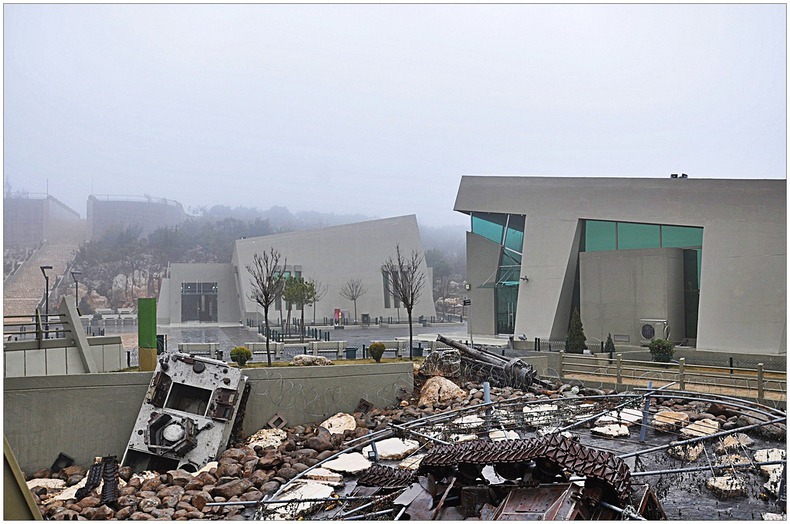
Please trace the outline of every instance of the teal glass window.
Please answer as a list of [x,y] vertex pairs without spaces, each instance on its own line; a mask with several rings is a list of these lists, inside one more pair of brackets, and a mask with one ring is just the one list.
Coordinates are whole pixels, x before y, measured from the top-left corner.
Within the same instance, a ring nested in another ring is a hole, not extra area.
[[657,248],[661,247],[660,238],[660,226],[658,225],[631,223],[621,223],[617,223],[617,249],[634,249]]
[[522,252],[524,233],[524,216],[518,215],[510,215],[508,221],[504,245],[508,248],[520,253]]
[[616,223],[614,222],[587,220],[585,227],[585,251],[589,252],[600,251],[608,251],[616,249]]
[[702,247],[703,228],[697,227],[673,226],[665,225],[661,226],[662,242],[662,247],[668,248],[671,247]]
[[472,232],[490,240],[501,245],[503,237],[507,215],[490,213],[472,213]]

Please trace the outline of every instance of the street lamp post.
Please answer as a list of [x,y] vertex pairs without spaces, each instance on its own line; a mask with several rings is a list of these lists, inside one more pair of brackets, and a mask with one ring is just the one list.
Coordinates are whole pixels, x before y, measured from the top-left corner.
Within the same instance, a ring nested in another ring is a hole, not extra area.
[[75,307],[77,310],[79,316],[79,305],[78,290],[79,278],[82,273],[78,270],[74,270],[76,271],[71,271],[71,275],[75,283]]
[[45,338],[48,338],[48,333],[49,301],[49,278],[46,271],[53,269],[51,265],[44,265],[39,267],[40,268],[45,279],[45,293],[44,297],[45,305]]

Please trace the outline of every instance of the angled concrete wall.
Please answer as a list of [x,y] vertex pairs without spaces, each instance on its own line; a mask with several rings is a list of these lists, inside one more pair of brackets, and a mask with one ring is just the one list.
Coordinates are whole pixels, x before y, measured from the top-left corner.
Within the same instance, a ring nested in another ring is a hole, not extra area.
[[[90,465],[95,456],[115,455],[122,456],[152,377],[150,372],[120,372],[62,376],[11,378],[4,380],[4,432],[23,470],[27,473],[50,466],[61,451],[76,459],[77,464]],[[244,434],[249,435],[262,428],[278,413],[291,425],[319,422],[338,412],[352,412],[362,397],[377,407],[395,405],[400,388],[410,392],[413,384],[412,363],[338,365],[319,367],[294,367],[248,368],[243,371],[249,378],[251,392],[247,405],[243,428]]]
[[572,254],[579,220],[598,220],[703,227],[703,237],[697,347],[703,349],[771,354],[786,353],[786,180],[780,180],[516,177],[463,176],[459,188],[454,209],[465,213],[480,212],[521,214],[526,216],[523,252],[522,271],[530,280],[520,287],[515,330],[531,337],[558,337],[557,329],[569,315],[562,297],[567,286],[569,258]]

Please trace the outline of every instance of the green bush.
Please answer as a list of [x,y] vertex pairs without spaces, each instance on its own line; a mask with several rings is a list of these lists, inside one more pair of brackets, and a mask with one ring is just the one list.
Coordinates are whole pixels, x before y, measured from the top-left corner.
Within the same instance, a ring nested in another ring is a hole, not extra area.
[[583,350],[587,348],[586,343],[586,337],[584,333],[582,323],[578,309],[574,309],[569,326],[566,350],[570,353],[583,353]]
[[662,339],[655,339],[649,344],[649,349],[653,361],[658,362],[670,362],[674,352],[674,344],[670,341]]
[[252,352],[247,348],[243,346],[236,346],[231,352],[231,360],[237,363],[239,367],[244,367],[246,362],[252,360]]
[[369,346],[368,350],[371,356],[377,363],[380,362],[386,348],[385,347],[384,343],[380,342],[374,342]]

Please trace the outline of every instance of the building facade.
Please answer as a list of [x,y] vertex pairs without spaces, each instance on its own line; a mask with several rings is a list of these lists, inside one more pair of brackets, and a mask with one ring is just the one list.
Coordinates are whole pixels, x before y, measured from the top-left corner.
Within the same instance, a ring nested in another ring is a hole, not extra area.
[[115,231],[121,231],[131,227],[139,227],[141,236],[146,236],[158,228],[175,226],[186,220],[186,215],[181,204],[177,201],[146,196],[141,197],[130,196],[90,195],[87,202],[88,235],[91,240],[99,240],[109,233]]
[[616,344],[641,346],[658,336],[701,349],[772,354],[786,353],[786,184],[785,180],[663,179],[502,177],[463,176],[453,209],[470,215],[471,231],[467,233],[467,268],[473,311],[471,329],[476,333],[564,340],[573,309],[579,309],[588,340],[605,340],[610,332]]
[[[188,322],[239,322],[254,326],[263,324],[263,310],[249,298],[252,290],[247,266],[252,263],[254,253],[262,253],[273,248],[280,252],[286,265],[282,270],[289,275],[319,282],[324,292],[317,304],[305,308],[305,321],[344,320],[382,319],[386,322],[407,319],[406,310],[389,291],[381,267],[388,258],[396,256],[396,245],[405,256],[414,251],[424,252],[415,215],[411,215],[338,226],[236,240],[231,264],[171,264],[168,278],[163,280],[157,307],[157,323],[162,324]],[[423,258],[420,269],[425,276],[425,286],[413,312],[415,322],[420,316],[431,317],[436,315],[432,294],[432,275]],[[359,280],[366,291],[356,300],[356,312],[353,303],[339,293],[350,279]],[[287,305],[280,299],[269,312],[270,322],[279,323],[287,318]],[[291,319],[301,316],[294,306],[291,312]]]

